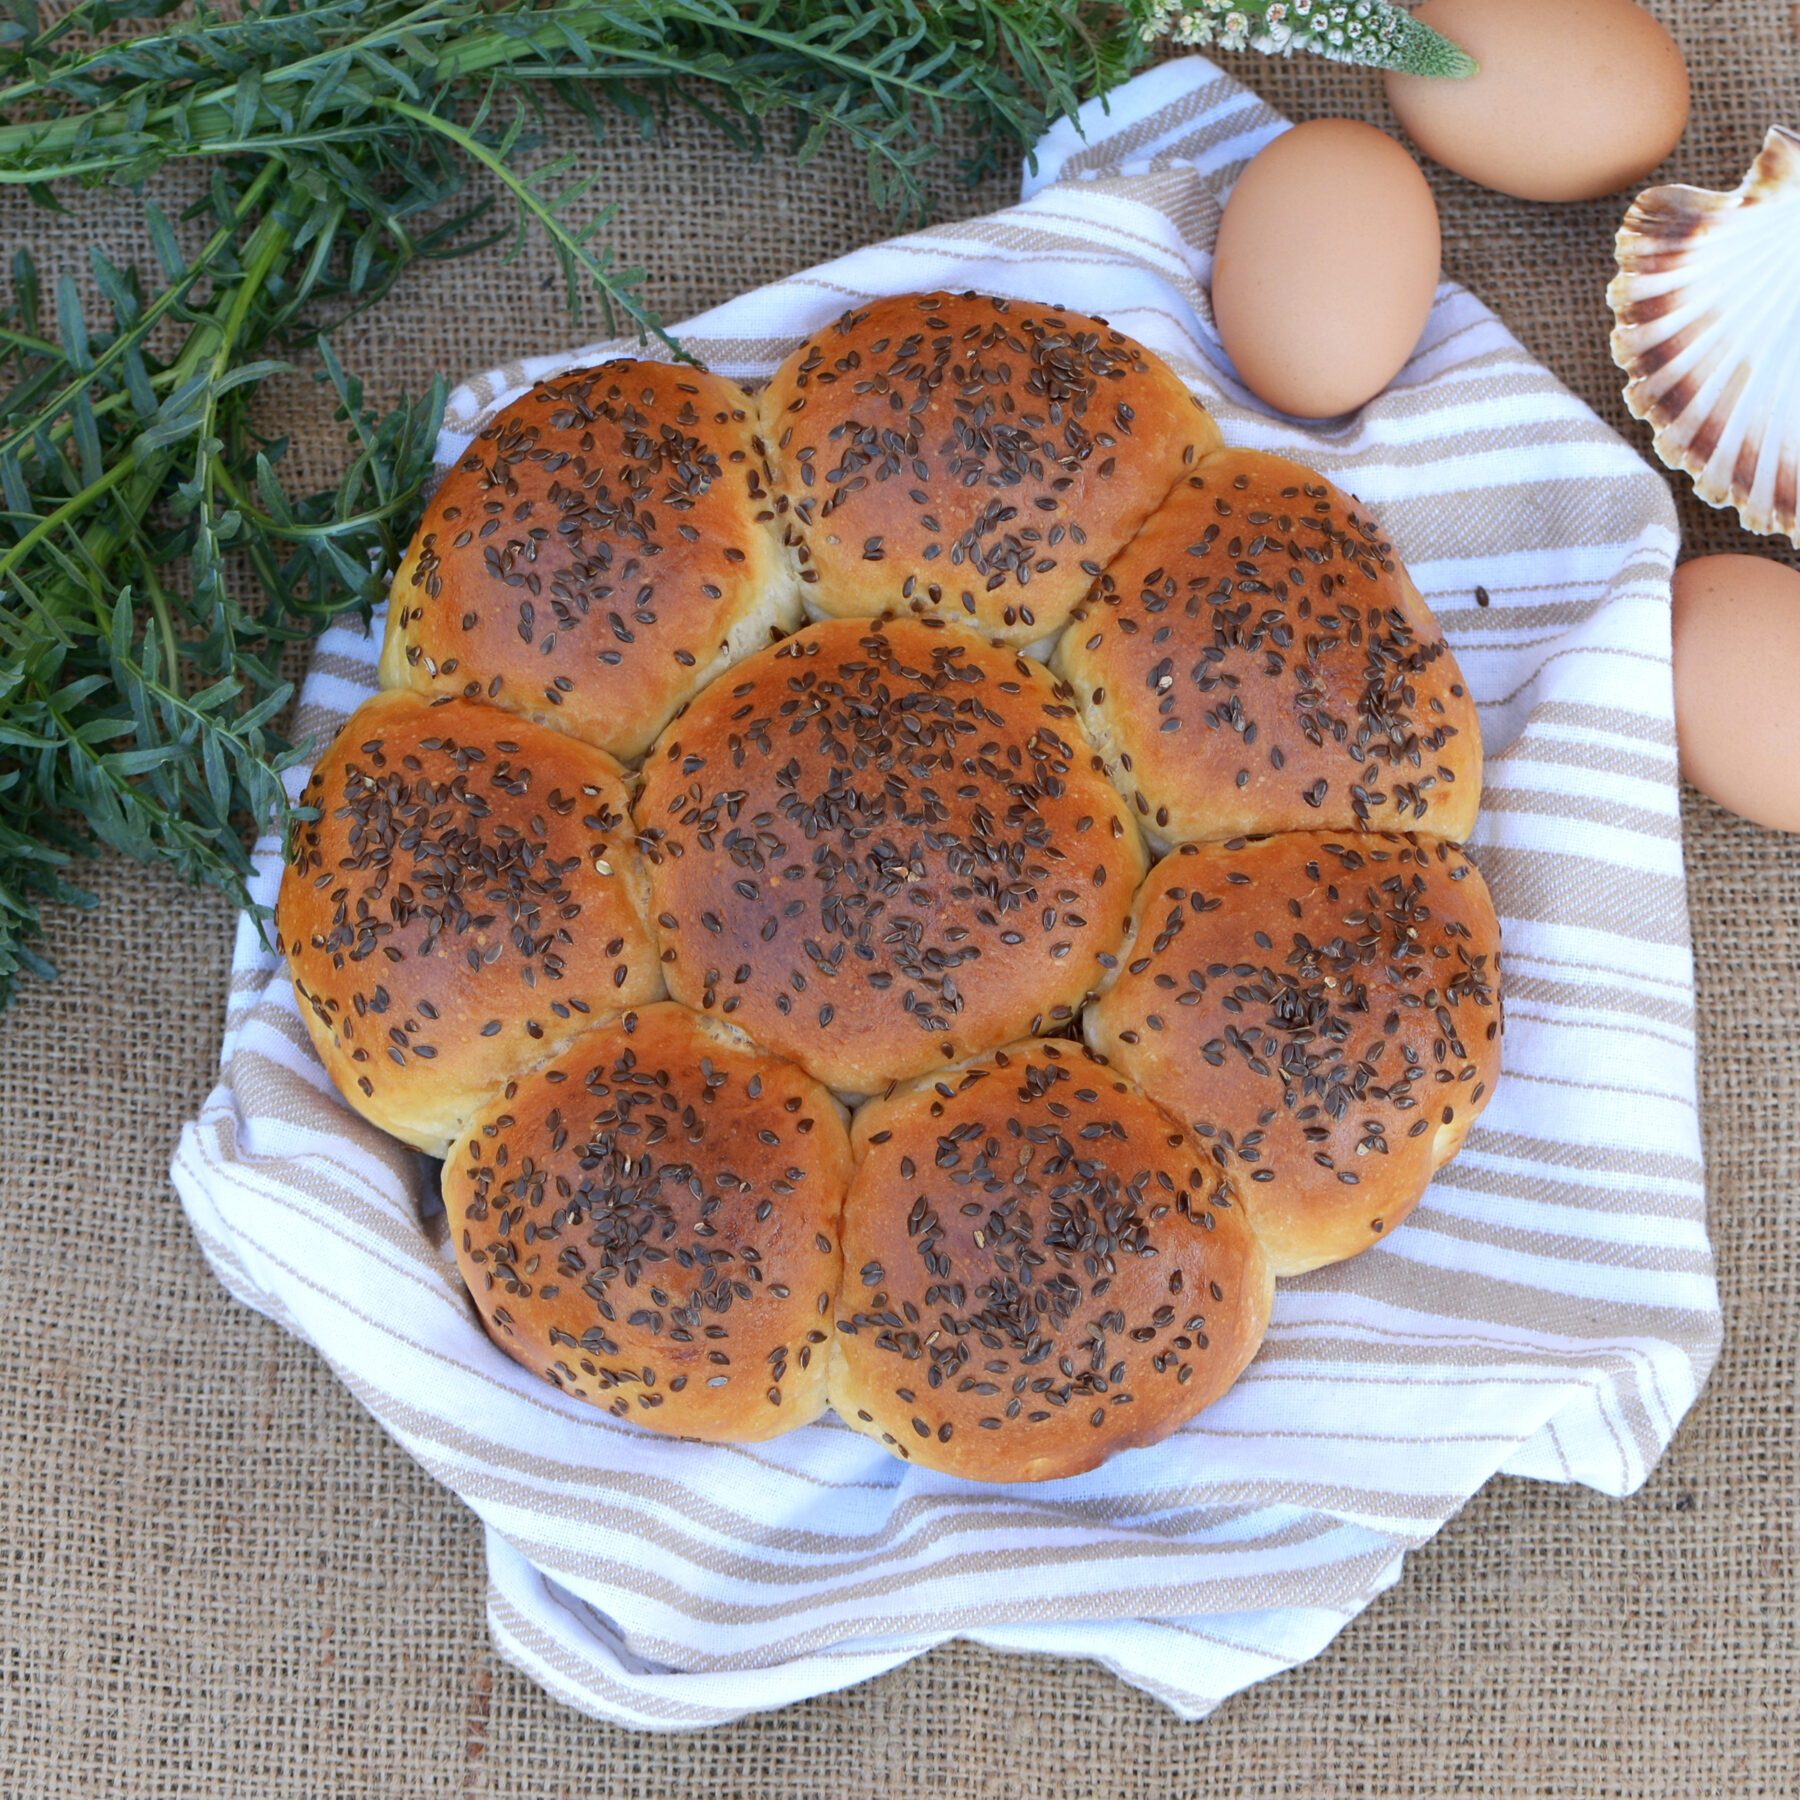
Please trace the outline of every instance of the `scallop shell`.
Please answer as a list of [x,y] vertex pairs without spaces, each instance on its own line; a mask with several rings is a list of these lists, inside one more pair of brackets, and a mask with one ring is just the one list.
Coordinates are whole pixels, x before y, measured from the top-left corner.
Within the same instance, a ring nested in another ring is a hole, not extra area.
[[1615,240],[1619,270],[1606,291],[1617,322],[1611,338],[1612,356],[1630,378],[1623,395],[1632,413],[1655,427],[1655,449],[1666,465],[1687,471],[1707,504],[1735,508],[1747,530],[1800,536],[1800,134],[1776,125],[1742,183],[1727,195],[1681,185],[1650,189],[1635,200]]

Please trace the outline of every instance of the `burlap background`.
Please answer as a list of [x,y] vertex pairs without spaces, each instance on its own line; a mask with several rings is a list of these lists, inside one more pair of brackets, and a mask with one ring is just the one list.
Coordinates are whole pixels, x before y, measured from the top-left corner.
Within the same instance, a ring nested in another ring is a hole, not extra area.
[[[1497,1480],[1320,1659],[1187,1726],[1096,1668],[949,1647],[861,1689],[697,1738],[637,1738],[568,1713],[496,1662],[482,1626],[482,1556],[474,1520],[387,1441],[309,1352],[229,1301],[207,1273],[165,1182],[173,1137],[212,1079],[232,929],[223,903],[115,861],[98,870],[99,913],[56,919],[57,987],[28,990],[0,1022],[0,1078],[14,1147],[0,1184],[0,1794],[11,1796],[631,1796],[1142,1796],[1222,1791],[1313,1800],[1340,1795],[1791,1796],[1799,1760],[1796,1364],[1800,1335],[1800,844],[1733,819],[1690,792],[1684,808],[1700,987],[1702,1096],[1727,1339],[1718,1373],[1646,1489],[1630,1500]],[[679,121],[653,155],[624,138],[605,152],[603,189],[625,203],[614,242],[654,270],[653,299],[672,318],[884,233],[851,155],[752,166]],[[1641,445],[1616,396],[1603,294],[1620,200],[1552,210],[1511,202],[1435,172],[1450,272],[1481,292],[1540,358]],[[377,387],[418,386],[436,366],[458,375],[571,338],[546,258],[493,256],[415,275],[340,346]],[[1800,19],[1783,0],[1658,0],[1691,62],[1696,114],[1671,176],[1729,187],[1777,117],[1800,124]],[[1350,113],[1391,125],[1372,76],[1241,56],[1231,66],[1294,118]],[[78,267],[92,238],[133,251],[134,209],[89,195],[70,226],[8,204],[0,213],[0,249],[28,236],[47,266]],[[1678,486],[1690,551],[1781,548],[1748,540]],[[285,396],[308,468],[331,471],[333,435],[303,383]],[[1012,197],[1010,172],[972,189],[939,182],[942,216],[988,210]]]

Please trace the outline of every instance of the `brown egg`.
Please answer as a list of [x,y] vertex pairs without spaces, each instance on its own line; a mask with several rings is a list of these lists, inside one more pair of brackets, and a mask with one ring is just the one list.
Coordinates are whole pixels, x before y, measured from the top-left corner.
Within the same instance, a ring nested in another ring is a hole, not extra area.
[[1414,15],[1465,48],[1481,64],[1478,74],[1461,81],[1388,73],[1387,95],[1404,129],[1427,155],[1474,182],[1520,198],[1560,202],[1594,198],[1637,183],[1675,147],[1689,115],[1689,83],[1681,51],[1661,24],[1633,0],[1427,0]]
[[1723,806],[1759,824],[1800,833],[1800,570],[1754,555],[1716,555],[1683,563],[1673,577],[1673,618],[1675,706],[1681,771],[1688,780]]
[[1441,242],[1435,199],[1414,160],[1397,141],[1367,124],[1334,118],[1302,124],[1276,138],[1245,167],[1226,205],[1215,245],[1211,301],[1220,336],[1241,378],[1262,400],[1282,411],[1305,418],[1331,417],[1355,409],[1384,389],[1410,356],[1427,322],[1438,279]]

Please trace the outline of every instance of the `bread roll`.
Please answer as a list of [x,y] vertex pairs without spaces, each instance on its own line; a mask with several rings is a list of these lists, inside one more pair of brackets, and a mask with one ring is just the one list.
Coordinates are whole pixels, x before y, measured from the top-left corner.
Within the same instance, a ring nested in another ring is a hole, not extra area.
[[1221,442],[1210,416],[1163,361],[1105,322],[1057,308],[979,295],[934,293],[871,301],[817,332],[786,358],[760,399],[807,603],[828,616],[872,616],[888,610],[940,613],[1012,644],[1026,644],[1056,633],[1094,579],[1196,458]]
[[1104,974],[1145,863],[1137,833],[1061,693],[1040,664],[935,620],[825,621],[747,660],[707,690],[671,726],[647,760],[637,809],[669,991],[676,1000],[729,1019],[835,1088],[859,1095],[1025,1034],[1066,1024]]
[[1482,875],[1459,849],[1410,836],[1299,833],[1209,847],[1183,846],[1152,869],[1134,906],[1136,933],[1116,982],[1083,1016],[1086,1039],[1199,1136],[1219,1167],[1237,1179],[1276,1275],[1293,1275],[1352,1255],[1383,1239],[1411,1212],[1437,1168],[1454,1155],[1490,1097],[1500,1070],[1499,927]]
[[795,1066],[759,1051],[731,1028],[665,1002],[593,1027],[548,1065],[520,1078],[473,1117],[445,1165],[442,1187],[459,1265],[491,1337],[510,1356],[566,1392],[658,1431],[719,1441],[762,1441],[812,1420],[823,1410],[832,1300],[841,1274],[840,1215],[851,1159],[843,1118],[833,1098]]
[[485,705],[391,691],[360,706],[316,766],[299,799],[321,815],[294,828],[275,923],[307,1027],[326,1069],[351,1107],[394,1136],[440,1157],[468,1113],[510,1078],[557,1052],[601,1012],[658,998],[663,990],[655,942],[642,914],[646,883],[632,838],[626,789],[618,765],[601,751]]
[[1473,829],[1480,796],[1483,751],[1474,703],[1440,629],[1387,541],[1358,502],[1299,464],[1259,452],[1227,449],[1201,460],[1078,608],[1052,660],[1081,703],[1085,723],[1145,829],[1163,844],[1287,830],[1407,830],[1463,841]]
[[547,378],[494,416],[439,485],[392,586],[380,673],[382,686],[484,699],[589,740],[626,760],[638,757],[678,706],[732,661],[800,621],[793,565],[781,545],[752,401],[735,384],[687,365],[620,360]]
[[843,1214],[845,1271],[830,1370],[831,1402],[841,1416],[904,1459],[953,1475],[988,1481],[1037,1481],[1082,1473],[1121,1449],[1156,1442],[1223,1394],[1254,1355],[1267,1325],[1273,1290],[1266,1259],[1230,1180],[1162,1110],[1078,1043],[1027,1040],[863,1106],[852,1125],[857,1164]]

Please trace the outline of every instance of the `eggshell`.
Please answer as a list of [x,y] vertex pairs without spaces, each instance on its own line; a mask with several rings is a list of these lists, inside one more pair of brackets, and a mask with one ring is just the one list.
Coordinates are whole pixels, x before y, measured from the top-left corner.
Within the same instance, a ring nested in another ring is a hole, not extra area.
[[1687,122],[1690,98],[1687,71],[1679,48],[1658,20],[1631,0],[1427,0],[1414,15],[1464,47],[1481,64],[1477,75],[1461,80],[1387,74],[1387,94],[1400,123],[1422,151],[1450,169],[1486,187],[1531,200],[1563,202],[1594,198],[1638,183],[1673,149]]
[[1681,772],[1721,805],[1757,823],[1780,830],[1800,832],[1800,571],[1769,559],[1745,555],[1719,555],[1692,560],[1678,567],[1672,584],[1675,704]]
[[1428,320],[1438,278],[1441,238],[1435,200],[1415,161],[1397,141],[1367,124],[1335,118],[1304,123],[1274,139],[1245,167],[1227,203],[1214,250],[1211,304],[1223,344],[1244,383],[1271,407],[1304,418],[1328,418],[1355,409],[1384,389],[1410,356]]

